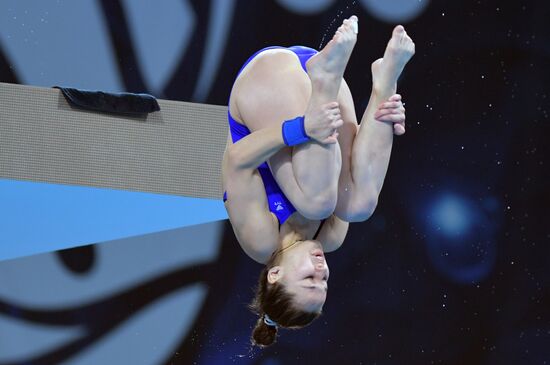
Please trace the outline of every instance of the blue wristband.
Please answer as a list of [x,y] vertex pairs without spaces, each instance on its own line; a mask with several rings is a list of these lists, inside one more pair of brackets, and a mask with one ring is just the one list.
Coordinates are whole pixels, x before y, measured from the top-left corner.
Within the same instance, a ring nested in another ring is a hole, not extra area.
[[293,119],[285,121],[282,126],[282,134],[284,142],[287,146],[292,146],[304,143],[310,140],[306,133],[304,123],[304,116],[300,116]]

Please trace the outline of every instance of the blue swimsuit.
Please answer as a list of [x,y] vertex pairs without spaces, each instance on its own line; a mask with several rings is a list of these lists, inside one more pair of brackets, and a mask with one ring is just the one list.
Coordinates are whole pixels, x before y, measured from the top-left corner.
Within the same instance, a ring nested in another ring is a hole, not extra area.
[[[267,163],[265,162],[258,167],[259,172],[264,184],[268,201],[269,209],[278,219],[280,226],[297,210],[295,208],[284,194],[278,185],[271,172]],[[233,143],[235,143],[252,132],[246,126],[236,121],[228,110],[228,120]],[[294,47],[285,48],[295,53],[299,58],[303,69],[306,71],[306,61],[318,52],[314,49],[302,46],[292,46]],[[240,74],[246,65],[256,56],[261,52],[270,49],[283,49],[286,47],[272,46],[263,49],[253,54],[240,69],[238,74]],[[224,192],[224,203],[227,199],[227,193]]]

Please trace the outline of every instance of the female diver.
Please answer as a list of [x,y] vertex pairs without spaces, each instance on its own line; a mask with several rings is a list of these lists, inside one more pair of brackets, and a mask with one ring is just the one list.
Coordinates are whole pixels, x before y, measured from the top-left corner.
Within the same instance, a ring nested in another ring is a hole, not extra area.
[[268,47],[254,54],[241,68],[231,91],[228,114],[230,129],[222,166],[225,205],[236,236],[243,250],[254,260],[265,265],[260,275],[256,296],[250,307],[260,315],[252,336],[254,344],[266,346],[274,342],[278,327],[301,328],[319,316],[326,299],[329,270],[323,253],[339,249],[346,235],[349,223],[369,219],[375,208],[388,166],[394,134],[403,134],[405,117],[401,96],[395,95],[397,79],[414,52],[414,44],[401,25],[395,28],[382,58],[372,64],[373,85],[370,99],[359,126],[351,93],[342,76],[357,39],[358,19],[353,16],[344,21],[328,44],[319,52],[307,47]]

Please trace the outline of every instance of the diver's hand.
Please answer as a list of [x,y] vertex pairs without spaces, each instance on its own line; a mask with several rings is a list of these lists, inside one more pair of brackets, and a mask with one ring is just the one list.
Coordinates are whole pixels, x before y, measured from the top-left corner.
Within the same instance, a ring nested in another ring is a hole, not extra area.
[[312,139],[322,144],[332,144],[337,143],[338,132],[337,131],[343,124],[338,102],[330,102],[319,107],[306,111],[304,122],[304,127],[307,135]]
[[395,94],[385,102],[380,105],[374,115],[375,120],[383,122],[389,122],[393,123],[394,133],[396,135],[403,135],[405,132],[405,109],[401,99],[401,95]]

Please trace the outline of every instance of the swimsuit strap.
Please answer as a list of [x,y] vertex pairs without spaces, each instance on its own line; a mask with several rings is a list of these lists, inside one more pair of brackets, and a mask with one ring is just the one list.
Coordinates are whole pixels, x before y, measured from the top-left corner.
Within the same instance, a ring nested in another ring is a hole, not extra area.
[[327,219],[323,219],[320,224],[314,236],[313,235],[313,240],[317,240],[316,239],[322,228],[326,220]]

